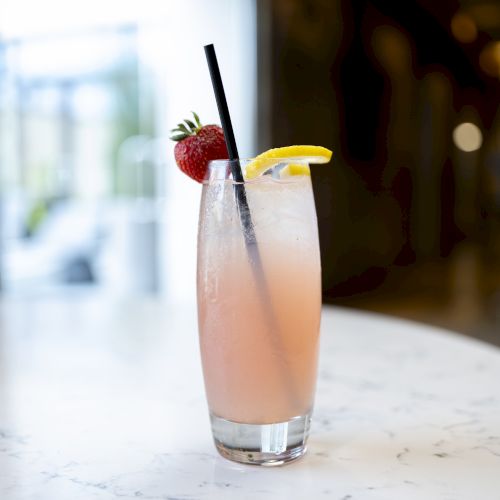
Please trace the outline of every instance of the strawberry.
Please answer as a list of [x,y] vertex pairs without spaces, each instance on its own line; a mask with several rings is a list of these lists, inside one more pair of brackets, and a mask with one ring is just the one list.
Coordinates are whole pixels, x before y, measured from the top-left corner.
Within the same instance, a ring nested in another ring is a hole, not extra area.
[[198,182],[202,182],[205,177],[209,161],[219,159],[228,159],[228,154],[223,132],[222,128],[217,125],[202,125],[197,114],[193,112],[195,123],[190,120],[185,120],[185,124],[181,122],[176,128],[171,131],[175,134],[170,138],[177,142],[174,152],[176,162],[181,171]]

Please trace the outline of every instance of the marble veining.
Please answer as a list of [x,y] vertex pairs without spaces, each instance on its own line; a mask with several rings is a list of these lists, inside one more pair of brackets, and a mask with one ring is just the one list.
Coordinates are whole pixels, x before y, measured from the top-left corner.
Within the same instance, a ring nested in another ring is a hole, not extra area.
[[133,499],[150,500],[331,498],[341,500],[372,499],[467,499],[500,500],[500,350],[454,334],[412,323],[335,308],[323,309],[321,359],[315,411],[308,453],[302,460],[281,468],[257,468],[228,462],[217,455],[211,439],[198,354],[194,307],[174,308],[153,301],[108,303],[59,301],[33,302],[11,300],[0,304],[0,500],[46,500]]

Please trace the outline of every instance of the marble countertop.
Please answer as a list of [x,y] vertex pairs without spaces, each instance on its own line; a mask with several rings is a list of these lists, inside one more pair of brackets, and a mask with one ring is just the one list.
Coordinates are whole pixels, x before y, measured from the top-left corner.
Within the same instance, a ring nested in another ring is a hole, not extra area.
[[195,307],[172,307],[153,301],[38,300],[12,300],[0,302],[0,500],[215,499],[427,499],[500,499],[500,349],[426,326],[335,308],[324,307],[319,383],[308,454],[301,461],[279,468],[260,468],[232,463],[219,457],[212,443],[199,361]]

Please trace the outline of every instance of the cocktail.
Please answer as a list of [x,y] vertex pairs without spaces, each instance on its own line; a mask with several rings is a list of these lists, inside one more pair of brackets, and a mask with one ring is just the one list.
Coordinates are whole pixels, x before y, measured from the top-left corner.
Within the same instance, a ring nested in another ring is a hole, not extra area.
[[[308,164],[303,161],[284,159],[267,160],[266,174],[244,182],[248,207],[252,222],[255,239],[250,242],[245,237],[235,193],[238,184],[233,180],[229,161],[211,161],[203,189],[199,222],[197,287],[200,342],[206,391],[215,443],[220,453],[227,458],[258,464],[284,463],[304,454],[313,404],[317,365],[321,301],[320,259],[315,208]],[[244,171],[252,168],[252,161],[239,161]]]
[[305,453],[313,405],[317,367],[321,302],[321,273],[316,214],[311,184],[309,163],[328,163],[332,152],[320,146],[292,146],[270,150],[249,161],[239,159],[214,49],[210,44],[205,49],[220,115],[225,130],[215,125],[202,126],[197,115],[174,128],[176,162],[182,171],[203,184],[198,239],[197,297],[200,345],[206,391],[214,441],[222,456],[239,462],[262,465],[276,465],[292,461]]

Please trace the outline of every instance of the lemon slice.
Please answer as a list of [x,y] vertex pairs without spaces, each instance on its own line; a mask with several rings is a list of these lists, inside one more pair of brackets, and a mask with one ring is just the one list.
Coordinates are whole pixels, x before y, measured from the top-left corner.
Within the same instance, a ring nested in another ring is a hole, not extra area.
[[292,176],[296,176],[301,175],[310,176],[310,167],[306,164],[290,163],[283,168],[280,172],[280,178],[284,178]]
[[245,175],[246,179],[252,179],[260,175],[279,162],[275,161],[286,159],[299,161],[305,163],[328,163],[332,157],[332,152],[326,148],[320,146],[304,145],[295,145],[271,149],[259,155],[246,166]]

